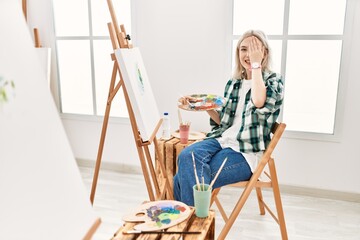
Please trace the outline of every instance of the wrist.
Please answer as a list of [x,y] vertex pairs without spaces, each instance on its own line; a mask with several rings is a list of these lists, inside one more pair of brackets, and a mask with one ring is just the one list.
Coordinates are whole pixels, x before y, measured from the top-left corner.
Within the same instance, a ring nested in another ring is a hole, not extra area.
[[251,68],[252,70],[257,69],[261,69],[261,64],[258,62],[255,61],[251,63]]

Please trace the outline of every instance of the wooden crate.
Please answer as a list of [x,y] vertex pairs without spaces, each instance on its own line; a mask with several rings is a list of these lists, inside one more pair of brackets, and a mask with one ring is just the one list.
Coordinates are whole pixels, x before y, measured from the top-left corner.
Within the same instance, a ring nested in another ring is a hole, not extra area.
[[166,171],[167,176],[169,180],[170,186],[173,187],[173,178],[177,171],[177,160],[178,156],[184,148],[195,142],[196,141],[190,141],[186,144],[181,144],[179,139],[178,138],[172,137],[171,139],[167,140],[160,139],[158,142],[159,151],[161,156],[160,157],[156,156],[155,166],[160,186],[163,186],[164,182],[164,178],[163,177],[160,173],[160,167],[158,161],[162,160],[164,164]]
[[193,208],[189,218],[183,222],[175,226],[169,228],[164,231],[186,231],[195,232],[200,231],[200,234],[184,234],[182,239],[182,234],[124,234],[122,233],[133,229],[135,225],[140,223],[135,223],[125,222],[123,226],[116,232],[111,240],[127,240],[146,239],[163,240],[168,239],[177,240],[181,239],[186,240],[211,240],[215,239],[215,212],[211,209],[208,217],[204,218],[200,218],[196,217],[194,209]]

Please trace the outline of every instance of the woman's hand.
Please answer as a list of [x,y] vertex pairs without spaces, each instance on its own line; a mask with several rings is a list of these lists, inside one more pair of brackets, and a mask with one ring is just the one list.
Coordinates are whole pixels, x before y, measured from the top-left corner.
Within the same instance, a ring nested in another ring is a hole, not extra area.
[[190,105],[197,102],[202,101],[202,99],[194,98],[196,97],[186,96],[181,96],[183,97],[179,98],[178,102],[182,105]]
[[252,35],[251,40],[249,46],[249,55],[250,61],[251,63],[256,62],[261,63],[265,55],[265,48],[264,46],[259,39],[253,36]]

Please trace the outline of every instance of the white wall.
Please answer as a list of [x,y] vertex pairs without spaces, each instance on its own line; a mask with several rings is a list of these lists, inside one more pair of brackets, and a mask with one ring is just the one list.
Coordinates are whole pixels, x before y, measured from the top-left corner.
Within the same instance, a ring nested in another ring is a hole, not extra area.
[[[230,29],[230,1],[204,0],[163,1],[159,0],[133,0],[136,11],[134,27],[136,34],[135,45],[140,47],[160,112],[166,111],[170,112],[172,126],[175,131],[177,122],[176,107],[176,101],[180,94],[199,93],[209,93],[222,94],[224,85],[230,74],[230,60],[226,54],[231,46],[231,40],[226,36]],[[360,47],[358,43],[360,39],[360,2],[353,0],[349,0],[355,4],[355,20],[352,31],[352,47],[347,76],[347,85],[342,97],[345,103],[345,109],[343,113],[344,122],[341,136],[338,142],[330,142],[314,141],[285,138],[281,141],[276,153],[278,173],[281,184],[355,193],[360,193],[360,175],[358,171],[360,167],[360,157],[356,153],[360,131],[357,122],[360,116],[360,108],[356,105],[360,100],[360,96],[357,92],[360,88],[356,72],[360,56]],[[102,121],[65,117],[63,122],[76,157],[83,159],[96,159],[98,145]],[[110,123],[103,161],[140,166],[128,121],[118,121]],[[183,118],[192,121],[193,130],[209,130],[207,113],[184,112]],[[326,70],[326,66],[319,66],[319,70]]]
[[[343,69],[348,70],[344,74],[347,85],[339,98],[343,101],[345,107],[342,113],[343,121],[340,137],[338,142],[307,141],[296,139],[284,139],[280,144],[278,154],[280,161],[277,165],[281,183],[290,185],[301,186],[324,189],[356,193],[360,193],[360,175],[358,170],[360,169],[360,156],[358,152],[360,142],[359,139],[360,129],[358,125],[360,114],[360,108],[358,104],[360,101],[360,83],[358,75],[360,58],[360,1],[350,0],[350,4],[355,8],[354,24],[350,31],[352,35],[349,60],[347,66],[343,63]],[[327,71],[325,66],[319,66],[319,70]],[[328,53],[331,54],[331,48]]]

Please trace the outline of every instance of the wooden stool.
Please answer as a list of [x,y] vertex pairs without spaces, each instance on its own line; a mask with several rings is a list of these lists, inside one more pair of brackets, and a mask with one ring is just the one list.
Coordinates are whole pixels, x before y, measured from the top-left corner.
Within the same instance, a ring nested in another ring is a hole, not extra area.
[[200,218],[196,217],[194,208],[191,213],[188,219],[177,225],[166,229],[166,231],[175,231],[202,232],[199,234],[160,234],[124,234],[122,233],[131,230],[139,223],[133,223],[127,222],[116,232],[111,240],[127,240],[146,239],[150,239],[163,240],[168,239],[177,240],[181,238],[185,240],[210,240],[215,239],[215,212],[211,209],[207,218]]

